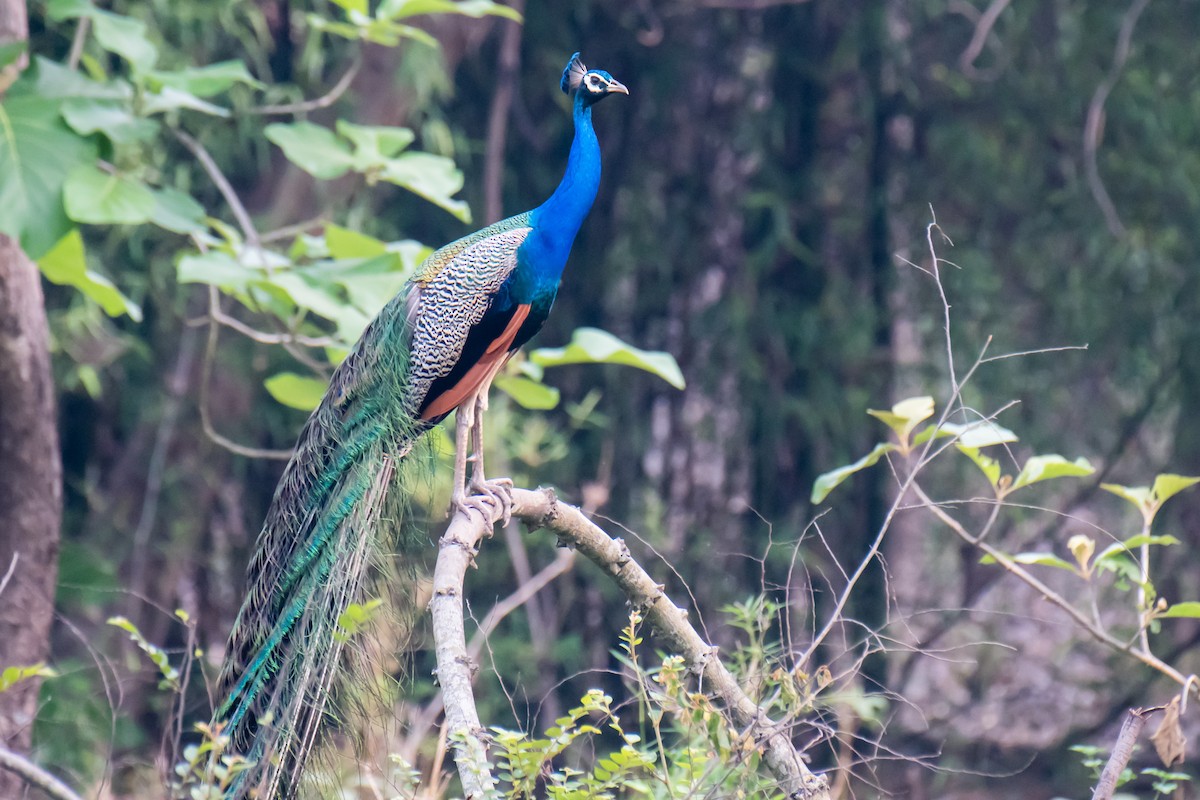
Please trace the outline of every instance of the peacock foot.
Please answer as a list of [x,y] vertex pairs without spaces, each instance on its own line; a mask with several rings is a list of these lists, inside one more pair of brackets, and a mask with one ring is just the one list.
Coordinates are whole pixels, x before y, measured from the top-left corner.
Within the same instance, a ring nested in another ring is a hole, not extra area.
[[506,478],[495,478],[490,480],[480,481],[472,480],[468,488],[474,498],[482,499],[501,510],[501,524],[507,526],[511,519],[513,500],[513,480]]

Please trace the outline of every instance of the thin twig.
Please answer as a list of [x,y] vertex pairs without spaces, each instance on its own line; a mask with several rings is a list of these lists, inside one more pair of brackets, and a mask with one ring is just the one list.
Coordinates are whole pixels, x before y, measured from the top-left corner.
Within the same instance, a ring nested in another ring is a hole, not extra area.
[[91,25],[91,18],[87,16],[81,16],[78,20],[68,57],[66,64],[67,68],[71,71],[75,71],[78,67]]
[[[926,494],[920,484],[913,480],[911,487],[925,507],[962,539],[992,558],[1004,569],[1041,594],[1043,598],[1059,608],[1094,638],[1116,651],[1127,654],[1149,667],[1168,677],[1180,685],[1187,685],[1187,677],[1169,664],[1150,653],[1136,647],[1130,642],[1122,641],[1091,621],[1087,616],[1046,584],[1034,576],[1005,552],[993,547],[972,534]],[[1200,698],[1200,685],[1195,692]]]
[[961,55],[959,61],[960,69],[967,73],[976,72],[974,63],[981,53],[992,30],[1001,13],[1007,8],[1012,0],[994,0],[979,18],[968,46]]
[[257,106],[246,109],[245,113],[255,115],[284,115],[305,113],[325,108],[336,102],[348,89],[361,68],[362,64],[361,54],[357,54],[348,70],[326,94],[314,99],[285,104]]
[[18,563],[20,554],[19,551],[14,551],[11,561],[4,575],[0,580],[0,593],[2,595],[14,573]]
[[172,127],[173,135],[194,155],[228,204],[243,233],[247,244],[256,249],[260,246],[260,238],[249,215],[233,187],[212,157],[199,141],[183,131]]
[[1108,73],[1097,87],[1088,106],[1084,132],[1083,145],[1086,174],[1092,194],[1104,217],[1110,233],[1118,237],[1125,237],[1126,230],[1106,189],[1098,168],[1098,150],[1102,134],[1105,103],[1119,77],[1130,52],[1133,31],[1139,17],[1148,4],[1149,0],[1133,0],[1122,20],[1112,64]]
[[[273,450],[248,447],[237,443],[218,433],[212,423],[208,402],[211,379],[219,336],[220,327],[215,321],[210,325],[204,357],[198,403],[200,412],[202,427],[205,433],[213,442],[230,451],[247,457],[286,460],[291,458],[293,450]],[[215,286],[209,286],[209,294],[210,308],[219,308],[219,295]]]
[[29,785],[35,787],[56,800],[83,800],[80,796],[60,780],[39,766],[5,747],[0,746],[0,767],[8,770],[18,775]]

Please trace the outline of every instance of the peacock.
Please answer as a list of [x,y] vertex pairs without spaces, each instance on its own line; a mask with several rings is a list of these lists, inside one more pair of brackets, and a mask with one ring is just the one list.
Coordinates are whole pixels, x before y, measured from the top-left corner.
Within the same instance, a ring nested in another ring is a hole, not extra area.
[[[483,502],[499,502],[506,516],[511,508],[511,481],[486,479],[483,461],[483,420],[489,386],[508,358],[541,328],[551,309],[574,238],[596,197],[601,171],[599,144],[592,123],[592,107],[607,96],[629,90],[606,71],[586,68],[575,52],[562,73],[561,89],[573,98],[574,137],[563,178],[551,196],[537,208],[486,227],[435,251],[374,319],[334,374],[324,398],[305,424],[275,492],[247,572],[247,594],[234,623],[220,676],[214,721],[228,739],[228,748],[252,764],[235,779],[229,797],[288,798],[297,795],[308,756],[343,703],[330,700],[353,694],[344,669],[354,654],[339,621],[352,603],[364,603],[386,554],[412,553],[426,538],[404,522],[414,474],[429,462],[416,451],[426,431],[457,409],[456,450],[451,507],[469,509]],[[465,470],[471,450],[475,453],[469,482]]]

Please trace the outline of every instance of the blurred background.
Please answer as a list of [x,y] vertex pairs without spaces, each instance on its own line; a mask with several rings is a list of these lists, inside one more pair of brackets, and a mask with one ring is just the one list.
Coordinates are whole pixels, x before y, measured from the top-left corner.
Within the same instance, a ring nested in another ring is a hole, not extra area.
[[[577,240],[552,317],[532,346],[564,346],[579,326],[599,327],[638,347],[673,354],[688,382],[682,392],[649,373],[609,364],[552,367],[543,379],[562,394],[552,410],[526,409],[503,393],[493,399],[491,472],[510,474],[519,486],[551,485],[629,544],[727,652],[746,642],[727,609],[763,594],[781,606],[767,630],[786,669],[809,645],[896,502],[896,473],[884,464],[856,474],[818,506],[809,501],[816,476],[863,456],[889,432],[865,410],[932,394],[940,411],[978,357],[1075,347],[982,363],[962,388],[962,403],[1017,433],[1016,462],[1038,452],[1090,459],[1095,475],[1033,488],[995,521],[989,540],[1010,550],[1066,551],[1067,536],[1085,529],[1103,545],[1139,532],[1140,517],[1098,483],[1149,484],[1158,472],[1200,474],[1200,56],[1197,2],[919,0],[860,3],[783,0],[511,0],[524,25],[500,17],[432,16],[410,20],[439,46],[405,37],[395,46],[338,38],[306,15],[338,21],[342,8],[303,0],[191,3],[116,0],[105,8],[143,22],[165,68],[240,59],[266,90],[242,83],[210,99],[233,112],[228,118],[178,108],[165,120],[206,146],[262,232],[278,231],[281,251],[330,222],[386,242],[412,240],[434,247],[543,201],[562,176],[572,120],[557,80],[572,51],[626,84],[631,93],[595,109],[605,168],[599,197]],[[141,306],[142,318],[110,317],[73,289],[47,284],[65,480],[65,515],[51,662],[60,677],[45,681],[34,740],[39,758],[86,786],[110,774],[109,792],[137,794],[155,756],[171,703],[152,665],[104,620],[121,613],[176,660],[188,641],[174,609],[186,610],[205,661],[216,663],[239,604],[244,566],[284,462],[232,452],[205,433],[198,407],[202,383],[215,429],[247,449],[289,449],[306,415],[277,401],[263,381],[283,370],[322,378],[325,361],[225,329],[212,359],[205,356],[207,287],[180,276],[189,241],[152,226],[85,226],[89,263]],[[852,767],[856,797],[1080,797],[1092,780],[1075,745],[1109,745],[1127,706],[1160,704],[1179,688],[1098,644],[921,509],[902,509],[842,611],[845,618],[803,668],[830,665],[842,700],[816,708],[798,730],[819,769]],[[512,703],[486,668],[479,687],[484,717],[512,727],[544,727],[593,685],[622,697],[621,666],[612,654],[628,612],[601,574],[580,562],[499,626],[483,662],[499,671]],[[277,118],[245,109],[325,94],[359,58],[361,65],[335,103],[303,113],[309,122],[407,126],[423,151],[450,158],[461,172],[470,225],[410,192],[353,175],[320,181],[288,160],[263,132]],[[469,584],[477,617],[556,556],[552,541],[511,530],[487,544]],[[1183,494],[1154,523],[1181,543],[1155,550],[1156,590],[1172,602],[1200,595],[1195,557],[1200,499]],[[140,144],[139,164],[232,224],[227,205],[189,149],[166,134]],[[930,465],[926,486],[976,530],[990,515],[988,481],[963,458]],[[30,5],[31,52],[58,63],[69,60],[77,18]],[[1128,595],[1107,584],[1096,589],[1062,570],[1047,579],[1073,602],[1096,592],[1098,617],[1128,626]],[[1184,673],[1196,670],[1200,625],[1181,619],[1154,632],[1154,650]],[[408,685],[417,705],[430,695],[427,643],[419,635]],[[951,309],[951,357],[926,237],[933,220],[942,286]],[[442,469],[428,499],[431,542],[436,538],[449,471]],[[227,312],[266,331],[262,313],[226,302]],[[120,60],[88,44],[83,53],[118,74]],[[205,700],[195,681],[188,707],[201,718]]]

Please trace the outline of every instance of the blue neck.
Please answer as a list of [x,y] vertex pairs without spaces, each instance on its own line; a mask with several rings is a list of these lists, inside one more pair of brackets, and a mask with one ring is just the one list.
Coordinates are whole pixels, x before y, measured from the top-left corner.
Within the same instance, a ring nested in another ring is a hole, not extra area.
[[579,227],[591,208],[597,193],[601,172],[600,149],[592,123],[591,107],[585,107],[581,93],[576,93],[573,115],[575,132],[565,173],[559,185],[550,198],[532,212],[531,222],[537,234],[537,242],[528,242],[532,247],[530,263],[541,276],[557,283]]

